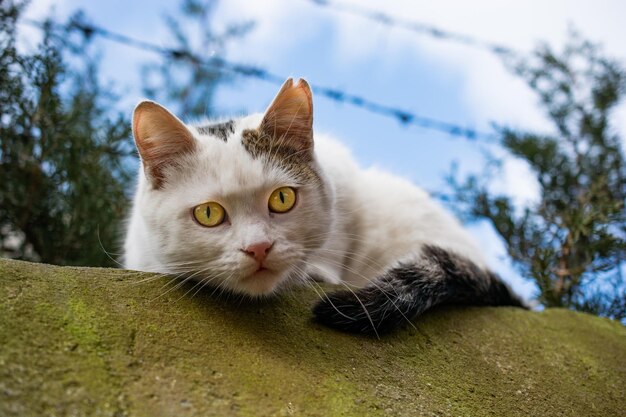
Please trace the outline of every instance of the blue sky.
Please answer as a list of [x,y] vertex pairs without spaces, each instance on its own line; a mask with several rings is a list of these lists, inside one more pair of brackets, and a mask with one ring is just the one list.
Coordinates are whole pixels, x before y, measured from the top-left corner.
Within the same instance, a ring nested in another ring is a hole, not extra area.
[[[419,114],[487,131],[491,122],[532,129],[550,131],[550,126],[537,107],[535,98],[524,84],[506,71],[498,58],[485,51],[417,35],[318,7],[306,0],[224,0],[217,9],[214,20],[217,27],[241,20],[254,20],[257,26],[246,38],[231,43],[226,57],[235,61],[260,66],[276,74],[307,78],[311,83],[337,88]],[[571,24],[592,40],[603,44],[607,52],[620,59],[626,59],[626,51],[623,47],[626,31],[622,19],[626,14],[626,3],[617,0],[585,1],[457,1],[448,0],[433,2],[406,0],[390,1],[347,1],[407,19],[412,19],[527,51],[540,41],[547,41],[556,46],[562,45]],[[499,148],[448,136],[436,131],[401,125],[396,121],[320,97],[315,100],[315,128],[333,135],[349,146],[362,166],[375,165],[408,178],[429,190],[440,190],[444,184],[443,178],[455,160],[463,172],[477,172],[484,164],[483,152],[487,150],[501,156]],[[37,19],[52,10],[61,20],[77,9],[83,9],[93,22],[114,31],[167,46],[171,44],[162,16],[178,7],[174,1],[139,1],[33,0],[27,14]],[[130,112],[141,97],[140,65],[155,57],[151,54],[100,40],[96,43],[102,54],[102,79],[115,82],[117,90],[124,93],[120,109]],[[276,92],[277,86],[257,80],[239,78],[232,84],[219,89],[216,106],[226,117],[247,111],[262,111]],[[488,224],[476,223],[469,227],[486,252],[490,264],[527,299],[534,291],[533,285],[519,277],[511,267],[502,244]],[[494,182],[494,189],[513,196],[520,205],[532,202],[537,188],[527,167],[521,162],[506,157],[502,175]],[[626,138],[626,105],[618,110],[616,129]],[[22,34],[26,44],[35,42],[37,33],[24,27]]]

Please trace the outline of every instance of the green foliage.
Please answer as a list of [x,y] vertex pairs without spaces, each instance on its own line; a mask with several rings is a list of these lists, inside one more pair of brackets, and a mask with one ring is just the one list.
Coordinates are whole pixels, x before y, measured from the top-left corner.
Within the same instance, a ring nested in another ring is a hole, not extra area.
[[602,56],[597,47],[574,36],[561,54],[557,54],[546,46],[539,48],[531,57],[515,63],[513,68],[539,96],[541,104],[555,128],[553,134],[537,134],[506,128],[500,129],[502,147],[512,155],[528,163],[539,185],[540,195],[538,203],[519,211],[508,196],[494,195],[489,189],[489,179],[473,175],[463,183],[451,179],[458,210],[470,217],[489,219],[505,243],[509,254],[522,274],[533,279],[539,288],[539,301],[546,306],[563,306],[621,319],[626,318],[626,284],[622,275],[626,262],[626,163],[621,140],[611,125],[612,111],[624,94],[626,87],[626,73],[618,63]]
[[35,52],[23,54],[16,46],[16,23],[24,3],[4,2],[0,7],[0,179],[0,254],[16,258],[40,260],[49,263],[75,265],[110,265],[111,261],[103,248],[115,248],[127,206],[127,191],[132,188],[131,173],[125,160],[135,152],[130,139],[129,122],[126,117],[111,110],[116,100],[98,83],[97,64],[87,52],[88,43],[84,38],[79,46],[68,32],[61,33],[49,23],[44,26],[42,39]]

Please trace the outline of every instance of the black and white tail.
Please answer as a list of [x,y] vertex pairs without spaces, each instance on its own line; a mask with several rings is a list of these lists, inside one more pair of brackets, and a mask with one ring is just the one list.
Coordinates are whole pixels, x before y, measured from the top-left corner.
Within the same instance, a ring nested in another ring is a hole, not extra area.
[[313,308],[315,319],[324,325],[348,332],[377,335],[387,333],[415,318],[434,306],[446,304],[480,305],[485,306],[514,306],[526,308],[523,303],[498,276],[479,267],[468,259],[435,246],[425,246],[421,260],[417,263],[404,264],[391,269],[372,285],[353,291],[341,291],[332,293]]

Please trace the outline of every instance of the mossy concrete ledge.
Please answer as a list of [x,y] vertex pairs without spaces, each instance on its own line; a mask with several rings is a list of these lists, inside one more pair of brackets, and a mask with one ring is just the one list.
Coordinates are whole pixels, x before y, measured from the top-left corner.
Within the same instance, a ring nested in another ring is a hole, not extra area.
[[626,329],[614,321],[558,309],[535,313],[512,308],[447,308],[433,311],[405,330],[379,340],[338,333],[311,322],[309,308],[318,296],[312,288],[304,288],[274,300],[259,302],[215,299],[209,291],[196,292],[189,284],[172,290],[167,278],[121,270],[59,267],[0,259],[0,416],[363,416],[367,415],[418,416],[624,416],[626,408]]

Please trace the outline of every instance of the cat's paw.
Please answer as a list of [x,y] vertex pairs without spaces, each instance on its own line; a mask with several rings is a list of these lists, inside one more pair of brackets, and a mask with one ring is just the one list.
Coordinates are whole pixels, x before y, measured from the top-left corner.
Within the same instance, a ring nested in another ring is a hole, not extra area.
[[387,333],[408,322],[405,306],[400,306],[395,298],[377,288],[370,287],[354,291],[340,291],[324,295],[322,300],[315,305],[312,310],[315,320],[326,326],[347,332],[378,336]]

